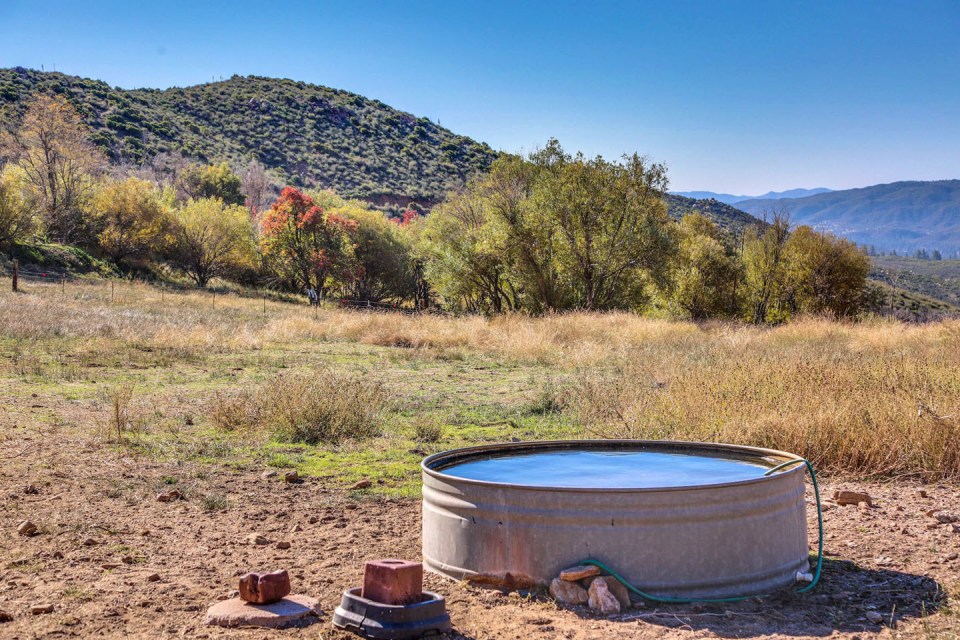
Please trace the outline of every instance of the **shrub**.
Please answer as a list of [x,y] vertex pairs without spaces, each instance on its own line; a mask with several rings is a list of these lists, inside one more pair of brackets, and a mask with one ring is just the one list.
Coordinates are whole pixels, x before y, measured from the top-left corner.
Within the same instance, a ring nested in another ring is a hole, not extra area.
[[211,421],[219,428],[228,431],[234,431],[251,429],[259,422],[261,405],[256,401],[256,396],[249,392],[217,393],[211,403],[210,414]]
[[443,439],[444,432],[442,424],[435,421],[427,420],[416,423],[414,434],[416,443],[435,443]]
[[380,433],[381,419],[387,398],[383,386],[377,381],[327,370],[310,375],[279,376],[264,388],[265,423],[280,440],[313,444],[322,442],[335,443],[345,439],[358,439],[376,436]]
[[278,440],[310,444],[336,443],[346,439],[359,439],[372,437],[380,434],[382,417],[387,401],[387,395],[381,382],[362,376],[355,376],[326,369],[309,374],[280,375],[257,389],[217,395],[211,406],[211,419],[221,428],[228,430],[247,429],[257,427],[269,430]]

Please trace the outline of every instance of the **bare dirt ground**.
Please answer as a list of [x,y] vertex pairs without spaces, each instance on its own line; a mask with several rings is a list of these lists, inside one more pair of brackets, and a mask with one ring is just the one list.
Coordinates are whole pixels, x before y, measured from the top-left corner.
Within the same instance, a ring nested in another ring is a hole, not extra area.
[[[360,499],[345,486],[309,478],[298,484],[285,484],[281,476],[261,477],[265,468],[143,462],[91,441],[61,436],[55,444],[43,436],[16,431],[7,436],[0,453],[0,608],[14,619],[0,624],[2,638],[93,637],[267,638],[272,637],[345,638],[351,635],[330,630],[330,617],[344,589],[360,584],[364,560],[382,557],[419,558],[420,518],[418,500],[381,501]],[[542,593],[506,593],[476,588],[428,575],[427,587],[446,595],[457,638],[756,637],[956,637],[959,620],[946,602],[944,590],[956,588],[960,535],[951,524],[939,524],[925,512],[935,508],[957,511],[960,505],[958,486],[824,481],[825,495],[837,488],[866,489],[875,499],[874,509],[831,506],[825,511],[827,556],[821,585],[809,595],[785,593],[731,605],[647,605],[611,618],[601,618],[584,609],[564,610]],[[206,608],[235,590],[237,576],[251,570],[274,570],[289,569],[295,591],[319,598],[324,612],[309,625],[285,630],[223,629],[203,625]],[[174,481],[187,499],[166,503],[156,502],[155,495]],[[27,538],[16,533],[17,524],[26,518],[37,524],[41,534]],[[203,501],[210,495],[226,497],[230,506],[219,510]],[[262,534],[271,543],[259,546],[247,543],[249,534]],[[53,613],[33,615],[32,605],[54,604]],[[882,615],[883,623],[871,623],[868,612]],[[290,542],[289,550],[278,549],[277,542]],[[811,533],[816,530],[811,508]]]

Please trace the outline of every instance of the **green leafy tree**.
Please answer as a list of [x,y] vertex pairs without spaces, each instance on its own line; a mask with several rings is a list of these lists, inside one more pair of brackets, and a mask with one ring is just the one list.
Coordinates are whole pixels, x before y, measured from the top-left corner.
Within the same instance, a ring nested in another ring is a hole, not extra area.
[[198,200],[192,200],[176,211],[173,229],[173,246],[171,254],[174,263],[185,271],[198,286],[205,287],[213,277],[225,275],[234,270],[250,267],[254,259],[255,249],[252,239],[249,213],[246,208],[238,205],[227,205],[221,199],[206,198]]
[[789,317],[789,311],[782,302],[782,294],[786,273],[786,245],[789,235],[789,221],[785,211],[773,214],[773,222],[760,229],[753,227],[748,229],[744,237],[742,254],[745,282],[744,292],[745,302],[744,312],[747,321],[757,324],[772,322],[781,322]]
[[854,317],[862,310],[864,303],[864,293],[870,268],[870,261],[866,253],[852,242],[829,234],[818,232],[808,226],[802,226],[792,231],[785,245],[786,265],[784,295],[791,311],[801,313],[828,313],[836,317]]
[[667,184],[664,168],[634,155],[619,163],[568,155],[554,139],[545,148],[523,159],[509,156],[496,160],[488,174],[471,182],[463,193],[455,195],[430,215],[421,239],[426,273],[443,297],[462,306],[496,312],[515,309],[537,312],[570,309],[640,309],[648,302],[650,284],[666,285],[674,240],[662,197]]
[[542,299],[545,309],[557,308],[556,301],[566,308],[593,310],[643,308],[648,300],[648,284],[666,285],[669,273],[669,259],[674,250],[671,225],[663,198],[668,183],[664,166],[650,163],[636,154],[625,157],[622,162],[609,162],[600,157],[588,159],[581,155],[569,156],[555,139],[528,159],[534,166],[534,181],[530,200],[534,214],[528,220],[536,226],[529,231],[535,240],[543,239],[549,246],[551,261],[561,287],[559,299]]
[[673,279],[671,302],[685,316],[698,321],[713,317],[731,317],[739,312],[740,285],[742,277],[741,266],[735,255],[724,245],[722,236],[716,225],[707,218],[699,214],[685,215],[679,227],[679,238],[677,258]]
[[353,222],[351,241],[353,248],[353,263],[355,267],[353,277],[342,284],[343,293],[350,298],[360,300],[401,302],[414,299],[417,292],[416,266],[411,237],[403,224],[389,221],[383,212],[371,209],[363,202],[344,199],[329,191],[314,194],[315,201],[327,214]]
[[242,179],[234,173],[226,163],[207,165],[189,165],[183,169],[178,177],[180,194],[183,199],[219,198],[227,205],[244,205],[246,199],[243,193]]
[[504,230],[484,208],[484,197],[474,188],[452,195],[421,222],[412,227],[418,254],[422,261],[426,280],[447,304],[472,312],[501,313],[521,309],[522,303],[518,274],[513,272],[509,263],[510,255]]
[[110,181],[100,185],[92,200],[92,214],[96,218],[99,229],[98,240],[101,250],[117,264],[130,259],[143,258],[149,255],[162,253],[169,242],[172,220],[169,211],[161,199],[161,192],[151,183],[134,177],[121,181]]

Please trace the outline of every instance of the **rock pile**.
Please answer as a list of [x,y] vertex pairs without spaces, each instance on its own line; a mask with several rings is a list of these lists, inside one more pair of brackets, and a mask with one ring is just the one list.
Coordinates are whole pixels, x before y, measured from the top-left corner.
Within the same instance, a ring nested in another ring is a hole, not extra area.
[[605,615],[617,614],[631,606],[629,592],[625,585],[612,576],[602,576],[599,568],[591,565],[579,565],[563,570],[550,584],[550,594],[559,602],[565,605],[574,606],[585,604],[595,611]]

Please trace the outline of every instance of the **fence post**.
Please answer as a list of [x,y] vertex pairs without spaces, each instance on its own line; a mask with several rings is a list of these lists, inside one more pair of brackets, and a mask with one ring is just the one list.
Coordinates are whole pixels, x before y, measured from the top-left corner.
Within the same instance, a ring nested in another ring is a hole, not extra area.
[[17,258],[13,260],[12,285],[12,291],[17,293],[18,289],[19,263]]
[[65,275],[62,275],[61,280],[62,290],[62,292],[65,296]]
[[115,284],[113,279],[111,279],[111,304],[115,303],[114,302],[114,288]]
[[266,298],[265,291],[262,291],[263,311],[264,314],[266,314]]

